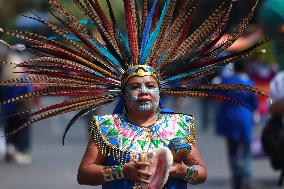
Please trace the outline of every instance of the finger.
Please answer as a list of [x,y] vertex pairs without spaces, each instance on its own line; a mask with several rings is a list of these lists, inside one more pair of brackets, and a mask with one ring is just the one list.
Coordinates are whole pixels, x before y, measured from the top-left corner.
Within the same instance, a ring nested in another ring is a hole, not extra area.
[[175,161],[173,162],[173,166],[177,165],[179,163]]
[[138,181],[139,182],[147,184],[151,183],[150,182],[149,180],[144,180],[146,179],[139,178]]
[[145,171],[141,170],[137,170],[138,175],[144,177],[148,177],[152,176],[152,173],[150,172]]
[[139,166],[141,167],[142,166],[149,166],[151,164],[148,162],[142,161],[144,162],[136,162],[135,165],[136,166],[140,167]]
[[176,165],[174,165],[170,167],[170,172],[174,172],[176,169]]
[[134,167],[137,169],[144,169],[148,168],[150,164],[146,163],[141,163],[143,164],[139,163],[135,163],[137,164],[134,164]]
[[135,164],[139,161],[135,159],[131,161],[131,162]]
[[145,161],[145,155],[147,154],[143,153],[139,153],[138,157],[138,161]]

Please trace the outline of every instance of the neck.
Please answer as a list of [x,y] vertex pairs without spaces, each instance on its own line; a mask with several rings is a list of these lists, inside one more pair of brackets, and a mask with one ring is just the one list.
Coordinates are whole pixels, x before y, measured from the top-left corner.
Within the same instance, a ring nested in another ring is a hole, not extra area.
[[144,127],[148,127],[152,125],[157,121],[158,117],[157,111],[131,111],[129,112],[128,112],[126,117],[128,121],[139,126]]

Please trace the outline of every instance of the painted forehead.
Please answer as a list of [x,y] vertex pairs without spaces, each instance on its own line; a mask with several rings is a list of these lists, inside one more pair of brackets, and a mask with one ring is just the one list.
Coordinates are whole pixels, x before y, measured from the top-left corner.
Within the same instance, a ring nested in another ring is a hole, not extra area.
[[127,88],[128,85],[144,83],[150,83],[154,84],[158,86],[158,84],[156,80],[151,76],[137,77],[139,76],[134,76],[132,77],[127,81],[126,86]]

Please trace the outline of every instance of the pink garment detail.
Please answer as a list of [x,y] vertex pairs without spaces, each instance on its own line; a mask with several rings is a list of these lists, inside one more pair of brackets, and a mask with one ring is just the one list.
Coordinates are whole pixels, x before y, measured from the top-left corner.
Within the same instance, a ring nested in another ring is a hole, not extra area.
[[121,132],[124,137],[129,138],[133,138],[134,134],[134,132],[130,130],[122,130],[122,132]]

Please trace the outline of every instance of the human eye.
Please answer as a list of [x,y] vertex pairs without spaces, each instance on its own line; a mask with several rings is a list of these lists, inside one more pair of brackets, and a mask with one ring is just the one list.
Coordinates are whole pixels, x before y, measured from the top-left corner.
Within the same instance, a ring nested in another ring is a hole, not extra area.
[[152,84],[148,85],[147,84],[147,88],[151,89],[155,88],[155,85],[150,85]]
[[141,87],[137,85],[133,85],[132,87],[131,85],[131,90],[136,90],[140,88]]
[[147,83],[146,87],[150,89],[153,89],[158,87],[154,84],[155,83],[150,82],[148,83]]

